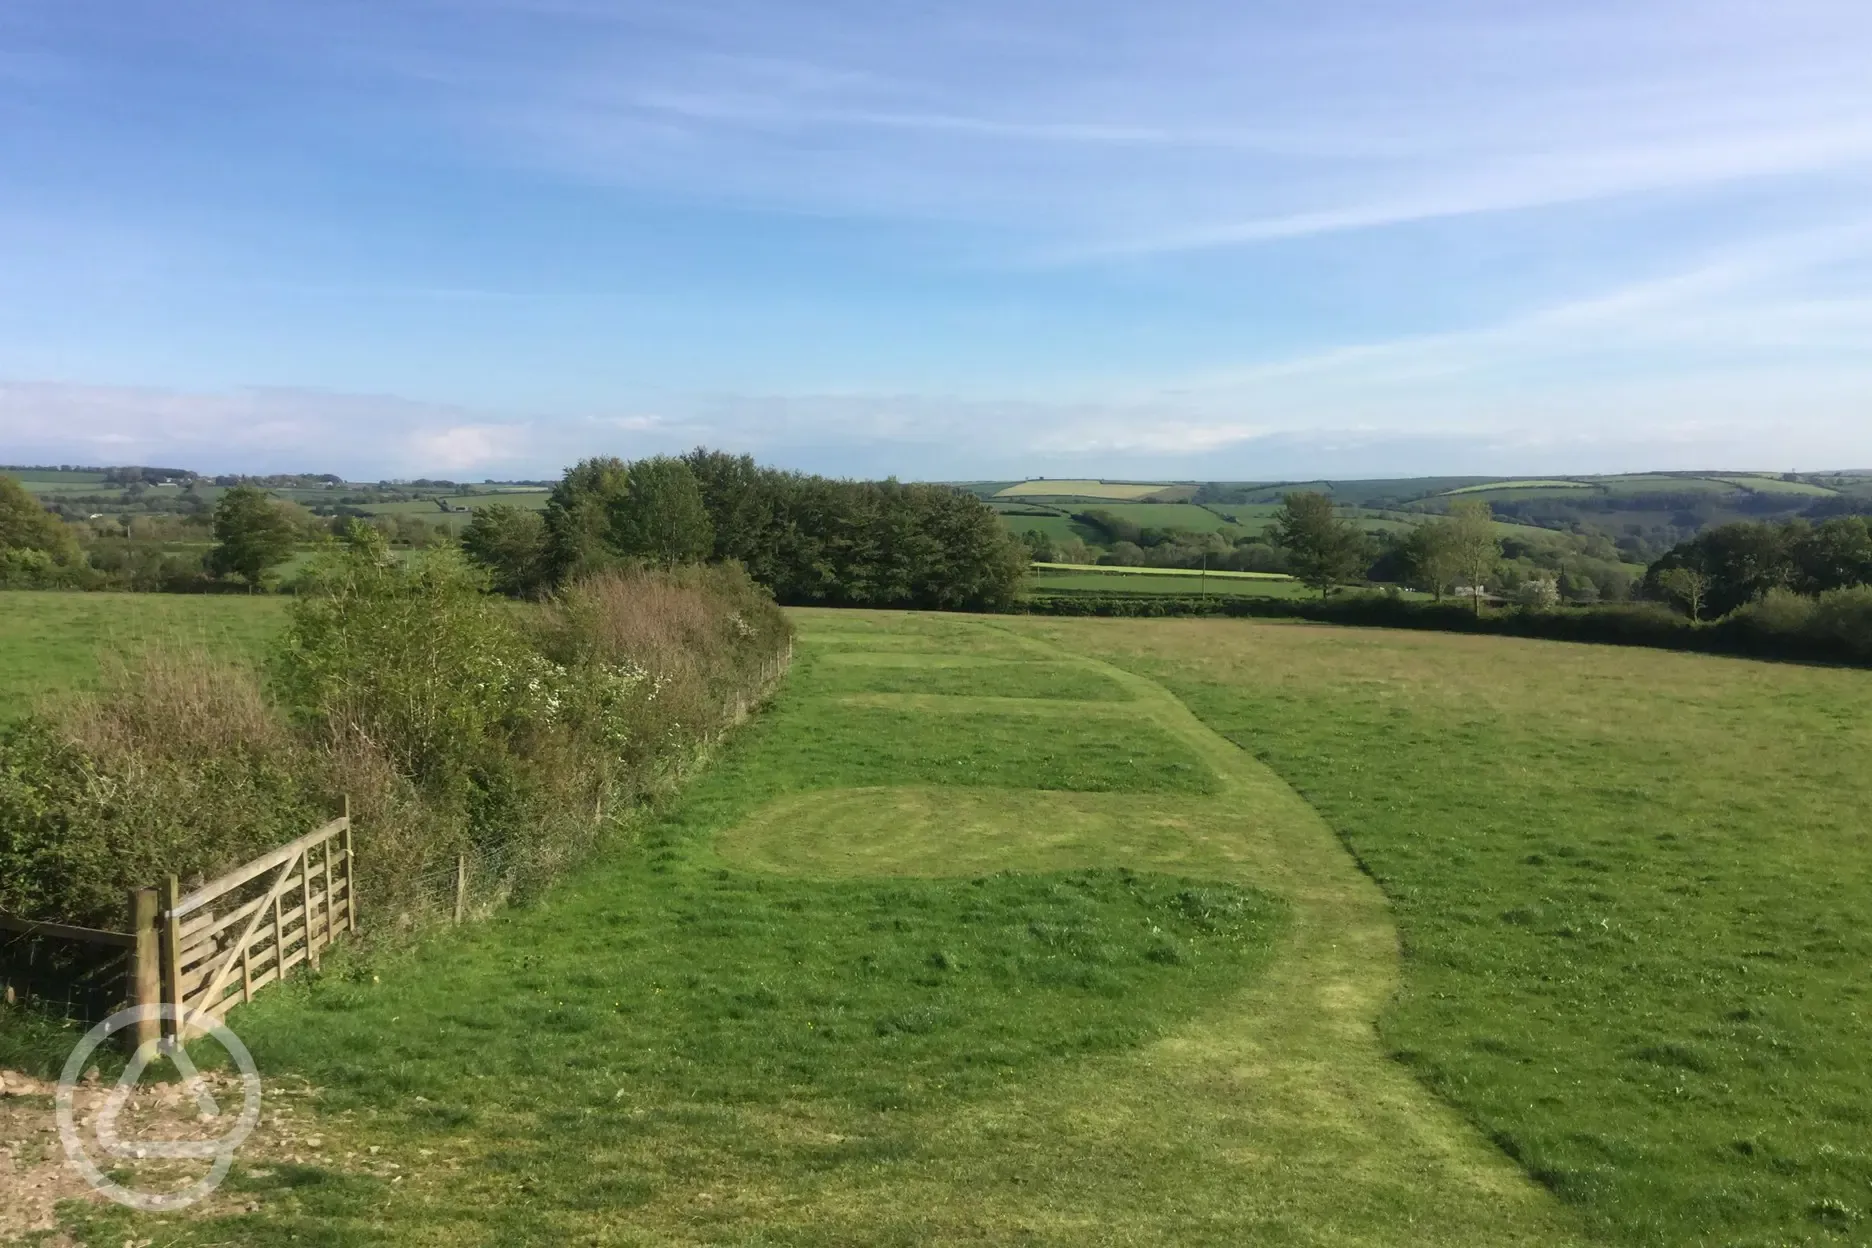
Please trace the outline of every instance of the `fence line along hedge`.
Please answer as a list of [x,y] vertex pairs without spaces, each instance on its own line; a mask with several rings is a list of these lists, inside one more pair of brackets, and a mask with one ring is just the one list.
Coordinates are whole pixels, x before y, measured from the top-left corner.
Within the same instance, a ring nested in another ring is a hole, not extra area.
[[1322,600],[1085,594],[1033,596],[1013,609],[1032,614],[1064,616],[1286,618],[1351,625],[1512,636],[1574,642],[1628,645],[1772,659],[1872,664],[1872,588],[1858,586],[1809,598],[1776,592],[1712,624],[1697,624],[1659,604],[1647,603],[1541,609],[1486,610],[1478,615],[1471,604],[1422,602],[1370,593],[1349,593]]

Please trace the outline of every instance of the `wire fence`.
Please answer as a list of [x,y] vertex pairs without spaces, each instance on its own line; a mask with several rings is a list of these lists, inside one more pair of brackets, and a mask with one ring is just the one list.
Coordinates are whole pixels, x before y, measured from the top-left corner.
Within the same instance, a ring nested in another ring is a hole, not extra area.
[[[434,859],[398,886],[396,898],[385,898],[372,916],[368,863],[363,870],[365,922],[378,938],[396,938],[437,926],[480,920],[550,882],[603,836],[608,814],[602,801],[593,812],[590,839],[582,847],[522,839],[475,845]],[[772,695],[791,667],[791,643],[760,665],[750,686],[724,697],[717,722],[699,744],[716,746]],[[613,819],[627,812],[613,809],[609,814]]]
[[129,995],[129,963],[125,951],[45,933],[0,932],[0,1000],[28,1007],[37,1013],[89,1027],[107,1018],[125,1005]]

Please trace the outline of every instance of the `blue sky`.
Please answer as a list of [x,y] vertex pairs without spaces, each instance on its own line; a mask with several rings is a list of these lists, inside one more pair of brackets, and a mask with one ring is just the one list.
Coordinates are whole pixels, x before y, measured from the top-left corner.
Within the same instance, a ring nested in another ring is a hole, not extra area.
[[643,454],[706,443],[817,471],[933,478],[1073,475],[1257,478],[1692,468],[1872,467],[1872,17],[1864,0],[1307,1],[875,0],[290,0],[8,0],[0,25],[0,461],[135,462],[384,475],[536,476],[590,453]]

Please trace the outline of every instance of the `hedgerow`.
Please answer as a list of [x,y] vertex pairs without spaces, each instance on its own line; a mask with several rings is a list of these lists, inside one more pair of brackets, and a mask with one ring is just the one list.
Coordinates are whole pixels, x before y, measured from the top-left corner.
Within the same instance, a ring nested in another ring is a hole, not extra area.
[[102,690],[51,705],[0,733],[0,909],[29,917],[109,927],[121,924],[126,891],[176,873],[187,887],[308,830],[351,802],[362,908],[384,929],[420,921],[427,883],[464,853],[496,863],[506,892],[537,887],[587,851],[618,814],[668,788],[750,699],[789,643],[790,627],[769,596],[735,567],[617,570],[574,584],[548,603],[523,607],[491,596],[458,551],[447,547],[396,560],[373,531],[361,527],[314,563],[270,660],[260,672],[199,651],[152,651],[107,672]]
[[1345,593],[1321,600],[1109,594],[1033,595],[1012,610],[1042,615],[1136,617],[1192,616],[1299,619],[1350,625],[1501,635],[1589,643],[1629,645],[1779,659],[1872,664],[1872,587],[1854,587],[1807,597],[1776,591],[1712,624],[1697,624],[1660,603],[1630,603],[1583,607],[1489,609],[1478,613],[1471,604],[1423,602],[1377,593]]

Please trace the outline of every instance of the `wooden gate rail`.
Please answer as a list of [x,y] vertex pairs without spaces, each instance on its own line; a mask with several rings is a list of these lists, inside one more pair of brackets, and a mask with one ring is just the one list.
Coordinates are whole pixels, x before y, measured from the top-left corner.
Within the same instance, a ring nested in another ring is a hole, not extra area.
[[110,931],[67,925],[46,921],[25,920],[0,912],[0,930],[15,932],[30,936],[50,936],[69,940],[127,948],[134,948],[137,937],[132,933]]
[[184,895],[175,876],[169,877],[163,890],[135,889],[128,896],[132,931],[118,932],[0,915],[0,931],[106,946],[126,951],[130,1002],[136,1006],[171,1004],[190,1027],[178,1027],[175,1020],[143,1021],[126,1037],[138,1046],[205,1026],[303,962],[318,966],[321,952],[342,933],[358,931],[348,799],[345,815]]
[[350,820],[347,814],[182,896],[174,876],[165,884],[162,908],[161,1000],[178,1005],[181,1017],[206,1016],[193,1026],[204,1026],[305,961],[317,968],[321,951],[343,932],[356,932],[357,922]]

